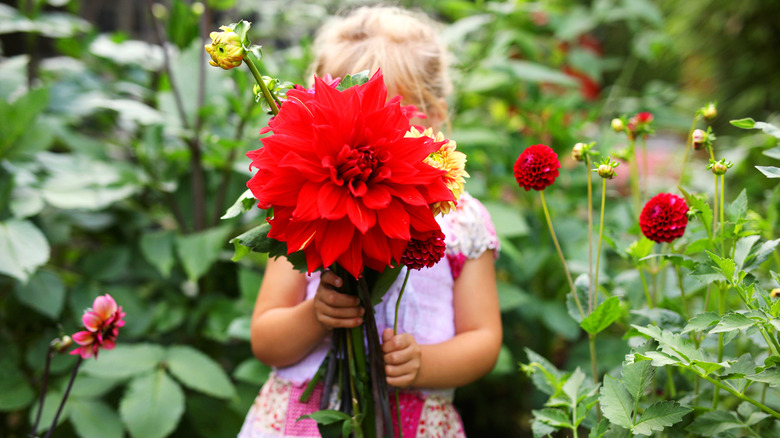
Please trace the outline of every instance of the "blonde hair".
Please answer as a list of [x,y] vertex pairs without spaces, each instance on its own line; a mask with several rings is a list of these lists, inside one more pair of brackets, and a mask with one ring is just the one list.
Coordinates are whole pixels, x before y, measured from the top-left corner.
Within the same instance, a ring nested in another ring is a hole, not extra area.
[[372,74],[381,68],[391,96],[401,94],[404,104],[413,104],[431,118],[439,117],[442,122],[447,120],[445,99],[451,91],[451,84],[447,72],[446,50],[437,35],[435,23],[426,16],[395,7],[361,7],[337,21],[323,26],[314,42],[315,59],[312,68],[313,74],[320,77],[329,74],[336,78],[366,70]]

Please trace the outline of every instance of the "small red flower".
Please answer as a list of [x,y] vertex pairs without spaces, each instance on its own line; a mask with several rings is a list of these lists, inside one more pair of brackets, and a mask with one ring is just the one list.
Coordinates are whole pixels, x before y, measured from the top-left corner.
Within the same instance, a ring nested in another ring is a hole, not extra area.
[[650,125],[654,118],[653,114],[648,112],[641,112],[630,118],[627,127],[628,133],[632,138],[636,138],[641,135],[648,135],[654,133]]
[[556,153],[549,147],[542,144],[530,146],[523,151],[518,158],[514,166],[514,174],[518,184],[527,191],[531,189],[537,190],[542,190],[553,183],[559,174],[558,170],[561,166]]
[[81,319],[86,330],[75,333],[71,338],[80,346],[69,353],[73,355],[79,354],[84,359],[94,356],[96,359],[100,349],[114,349],[119,329],[125,324],[124,318],[125,314],[122,309],[110,295],[95,297],[92,308],[87,310]]
[[684,199],[676,195],[668,193],[660,193],[648,201],[645,205],[640,215],[639,222],[642,233],[649,239],[656,242],[670,242],[680,237],[684,234],[688,221],[687,217],[688,207]]
[[400,260],[401,264],[406,266],[410,269],[420,270],[424,267],[431,267],[444,257],[446,246],[444,240],[445,236],[442,232],[437,230],[431,233],[429,237],[423,240],[412,238],[405,248]]

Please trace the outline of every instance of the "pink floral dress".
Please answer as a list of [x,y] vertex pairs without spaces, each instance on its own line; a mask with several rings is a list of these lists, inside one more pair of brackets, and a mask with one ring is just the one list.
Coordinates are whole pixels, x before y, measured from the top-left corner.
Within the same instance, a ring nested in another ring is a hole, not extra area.
[[[466,260],[477,258],[489,249],[498,254],[499,244],[493,224],[485,207],[468,193],[463,193],[455,211],[437,219],[445,235],[447,262],[441,261],[433,267],[411,272],[399,311],[399,331],[413,334],[417,342],[422,345],[441,343],[455,336],[453,300],[453,286]],[[327,354],[331,341],[328,336],[300,362],[290,366],[275,369],[268,381],[264,384],[250,409],[238,437],[245,438],[320,437],[314,420],[297,420],[300,416],[318,411],[322,394],[322,384],[317,387],[307,403],[300,403],[299,397]],[[415,388],[401,391],[399,399],[404,437],[465,437],[460,417],[452,403],[454,389],[437,389]],[[402,272],[381,303],[375,307],[375,316],[379,332],[393,325],[396,301],[406,272]],[[306,299],[314,297],[321,273],[315,272],[309,276]],[[396,418],[395,403],[391,402],[392,418]]]

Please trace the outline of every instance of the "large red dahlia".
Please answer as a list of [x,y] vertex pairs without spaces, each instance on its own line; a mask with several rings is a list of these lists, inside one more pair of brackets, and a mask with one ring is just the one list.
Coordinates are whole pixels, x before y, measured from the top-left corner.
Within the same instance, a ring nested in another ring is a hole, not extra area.
[[527,191],[531,189],[537,190],[542,190],[553,183],[559,174],[560,163],[557,154],[549,147],[542,144],[530,146],[523,151],[518,158],[514,166],[514,175],[519,185]]
[[656,242],[670,242],[680,237],[684,234],[688,221],[687,217],[688,207],[684,199],[676,195],[668,193],[660,193],[649,200],[645,205],[639,217],[639,222],[642,233],[649,239]]
[[337,263],[357,279],[365,266],[379,271],[399,260],[410,239],[440,229],[429,207],[434,202],[455,200],[442,177],[444,173],[423,162],[428,155],[438,150],[441,144],[428,137],[404,137],[410,126],[408,115],[400,105],[400,96],[387,101],[387,92],[381,72],[377,72],[367,83],[339,91],[315,78],[314,93],[291,89],[281,110],[268,124],[274,134],[262,139],[263,147],[247,154],[257,172],[247,183],[261,208],[273,208],[274,216],[268,220],[271,226],[268,237],[285,242],[289,252],[304,251],[308,272]]

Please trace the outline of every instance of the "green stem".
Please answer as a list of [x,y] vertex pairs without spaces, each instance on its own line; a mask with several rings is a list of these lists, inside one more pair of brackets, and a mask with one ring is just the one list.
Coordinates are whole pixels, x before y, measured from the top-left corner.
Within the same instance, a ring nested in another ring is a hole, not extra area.
[[635,217],[639,215],[641,202],[640,197],[638,175],[638,170],[635,147],[635,140],[629,137],[629,156],[630,176],[630,180],[634,213]]
[[244,57],[244,61],[252,73],[253,76],[260,87],[263,95],[271,110],[274,115],[276,115],[280,112],[272,95],[268,89],[260,73],[248,54]]
[[48,348],[45,364],[44,372],[42,378],[41,392],[35,420],[31,429],[30,437],[37,436],[37,431],[40,421],[46,393],[47,392],[48,382],[50,374],[50,364],[55,351],[51,344],[50,344]]
[[682,167],[680,173],[679,185],[681,186],[683,184],[686,167],[689,155],[692,148],[692,135],[695,128],[699,119],[698,113],[694,118],[686,140],[686,147],[683,159]]
[[[718,309],[719,315],[723,315],[725,312],[725,294],[727,288],[723,287],[718,289]],[[723,361],[724,346],[723,343],[723,333],[718,333],[717,359],[719,363]],[[716,387],[713,394],[713,402],[712,404],[713,410],[717,410],[719,402],[720,392]]]
[[680,290],[683,309],[686,320],[689,320],[690,318],[685,292],[683,281],[680,271],[679,266],[675,265],[675,270]]
[[725,234],[725,218],[724,214],[725,206],[724,200],[725,184],[725,175],[720,175],[720,205],[719,209],[720,217],[720,223],[721,245],[722,257],[727,257],[726,245]]
[[752,404],[767,413],[780,420],[780,413],[772,409],[760,402],[737,391],[731,387],[715,379],[697,371],[695,371],[700,377],[708,381],[717,387],[725,390],[739,399]]
[[[393,330],[394,334],[397,334],[398,322],[399,308],[404,291],[408,281],[411,269],[407,268],[403,283],[396,302],[395,309],[394,321]],[[397,422],[399,438],[403,438],[402,423],[402,419],[400,411],[399,395],[398,388],[394,388],[395,396],[395,402],[396,406]]]
[[591,365],[591,370],[594,384],[599,384],[598,373],[597,360],[595,338],[596,334],[589,334],[589,345]]
[[648,307],[652,309],[654,307],[649,291],[646,279],[642,268],[640,264],[637,268],[638,270],[645,295]]
[[[713,239],[715,238],[717,231],[717,227],[719,215],[718,216],[719,198],[719,190],[718,179],[717,175],[714,175],[714,200],[713,204],[714,208],[713,217],[713,222],[712,229]],[[725,254],[722,255],[725,257]]]
[[[356,373],[354,344],[352,335],[346,335],[347,345],[349,376],[349,383],[352,397],[353,415],[354,419],[360,418],[360,406],[358,400],[358,396],[354,380]],[[359,424],[354,431],[356,438],[362,438],[363,432]]]
[[[598,279],[600,268],[600,262],[601,250],[603,234],[604,220],[605,210],[605,204],[606,184],[607,180],[605,177],[602,181],[601,206],[600,207],[600,223],[598,239],[597,248],[596,270],[595,275],[594,286],[598,289]],[[594,308],[595,306],[595,297],[594,295]]]
[[69,381],[60,404],[49,429],[46,434],[45,438],[51,437],[53,431],[57,424],[68,397],[71,390],[80,366],[83,360],[82,356],[79,356],[73,370]]
[[673,375],[671,367],[666,367],[667,378],[667,382],[668,390],[669,395],[672,400],[676,399],[677,395],[676,394],[676,386],[674,382]]
[[641,199],[647,199],[647,187],[649,176],[648,164],[646,144],[646,137],[644,134],[641,139],[641,145],[643,160],[642,184],[641,189]]
[[555,233],[548,209],[545,200],[544,191],[540,190],[539,192],[546,221],[553,241],[559,257],[561,261],[577,307],[582,318],[585,319],[585,314],[582,307],[570,273],[558,241]]
[[[585,157],[586,171],[587,171],[588,207],[588,255],[589,279],[594,279],[593,264],[593,244],[592,240],[593,220],[592,193],[592,173],[590,169],[590,163],[589,156],[586,152]],[[588,309],[589,313],[592,313],[595,307],[596,295],[595,291],[598,287],[597,282],[597,273],[594,281],[590,282],[589,287],[589,298]]]

